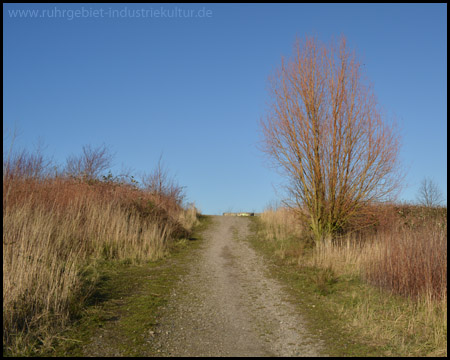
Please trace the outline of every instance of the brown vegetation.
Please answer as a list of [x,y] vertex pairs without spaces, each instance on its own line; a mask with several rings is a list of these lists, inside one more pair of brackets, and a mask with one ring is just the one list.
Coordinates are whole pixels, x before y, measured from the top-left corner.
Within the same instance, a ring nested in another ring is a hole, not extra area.
[[[383,295],[379,298],[372,298],[353,292],[341,296],[360,299],[356,309],[352,300],[348,306],[344,304],[338,305],[338,311],[363,333],[378,342],[394,344],[402,353],[410,355],[425,354],[442,356],[446,354],[447,264],[447,209],[442,207],[429,207],[409,205],[378,205],[364,211],[368,218],[360,216],[355,224],[348,224],[346,234],[333,237],[332,241],[310,246],[311,233],[308,227],[302,226],[292,210],[285,208],[269,209],[262,214],[260,218],[265,227],[261,234],[268,241],[275,243],[275,255],[299,265],[299,272],[304,267],[319,269],[319,276],[326,272],[332,274],[333,279],[355,277],[381,290]],[[393,300],[399,295],[405,300],[401,306]]]
[[[184,208],[181,190],[168,193],[153,193],[137,187],[134,182],[121,181],[110,174],[101,176],[103,168],[96,167],[95,161],[89,169],[89,176],[71,173],[72,176],[52,175],[41,166],[45,162],[21,152],[18,156],[11,156],[3,162],[3,346],[12,353],[22,353],[33,344],[45,345],[70,318],[77,314],[96,285],[95,264],[98,260],[138,262],[158,259],[168,253],[174,240],[187,236],[198,219],[195,207]],[[90,150],[89,154],[98,160],[96,164],[104,165],[101,153]],[[177,189],[173,182],[172,189]]]
[[441,301],[447,299],[447,208],[441,208],[431,209],[426,207],[410,206],[396,206],[391,209],[390,214],[391,224],[390,228],[386,227],[372,236],[367,240],[379,246],[379,251],[372,253],[363,268],[365,278],[370,282],[399,294],[412,297],[423,296]]

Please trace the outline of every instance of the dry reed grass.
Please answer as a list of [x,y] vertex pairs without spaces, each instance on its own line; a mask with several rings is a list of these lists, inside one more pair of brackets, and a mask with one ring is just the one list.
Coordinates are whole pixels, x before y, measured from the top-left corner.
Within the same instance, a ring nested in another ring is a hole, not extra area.
[[194,206],[183,208],[178,198],[147,192],[129,184],[95,181],[87,182],[64,177],[48,177],[6,176],[4,171],[3,194],[3,345],[11,353],[24,354],[32,344],[46,345],[52,337],[80,308],[94,286],[95,281],[87,285],[83,276],[83,269],[99,260],[124,260],[136,263],[161,258],[170,251],[173,240],[188,236],[197,221],[197,211]]
[[[278,255],[284,257],[288,255],[295,256],[299,266],[309,266],[333,272],[337,276],[357,276],[380,289],[384,295],[358,294],[347,294],[358,299],[357,306],[342,305],[338,311],[352,321],[348,325],[358,327],[369,337],[377,341],[394,343],[405,354],[414,355],[426,353],[435,356],[446,355],[447,301],[447,212],[445,207],[432,209],[414,206],[398,206],[374,207],[368,211],[370,218],[357,218],[357,225],[366,224],[365,228],[324,242],[309,252],[282,251],[287,239],[294,236],[297,240],[297,247],[302,249],[302,230],[294,215],[284,208],[276,210],[270,209],[260,216],[264,226],[262,234],[268,241],[277,241]],[[405,299],[399,303],[395,301],[397,294]]]

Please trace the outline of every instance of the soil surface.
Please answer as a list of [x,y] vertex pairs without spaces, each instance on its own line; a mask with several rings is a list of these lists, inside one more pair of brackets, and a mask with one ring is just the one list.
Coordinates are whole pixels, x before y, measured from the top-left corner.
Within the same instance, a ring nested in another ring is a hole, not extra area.
[[281,284],[267,275],[267,266],[262,259],[244,240],[249,234],[249,218],[241,217],[213,216],[213,223],[203,234],[203,245],[196,251],[188,273],[179,281],[163,311],[157,328],[149,334],[149,341],[159,356],[324,356],[321,342],[308,333],[305,321]]

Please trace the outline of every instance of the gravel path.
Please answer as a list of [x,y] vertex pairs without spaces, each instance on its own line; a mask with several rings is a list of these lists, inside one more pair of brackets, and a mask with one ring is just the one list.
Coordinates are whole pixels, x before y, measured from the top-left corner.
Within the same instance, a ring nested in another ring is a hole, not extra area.
[[304,320],[289,300],[289,296],[279,283],[267,276],[263,259],[254,252],[243,240],[248,234],[249,219],[244,217],[233,217],[215,216],[213,225],[203,234],[204,240],[202,246],[195,255],[190,271],[179,283],[172,293],[169,301],[163,312],[159,327],[150,336],[160,356],[321,356],[321,343],[308,335]]

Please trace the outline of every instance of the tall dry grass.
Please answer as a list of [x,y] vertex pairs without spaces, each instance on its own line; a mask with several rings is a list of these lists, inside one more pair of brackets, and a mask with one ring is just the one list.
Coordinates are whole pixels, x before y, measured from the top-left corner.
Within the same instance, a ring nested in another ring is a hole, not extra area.
[[[298,257],[298,262],[325,268],[332,268],[339,273],[353,273],[363,276],[367,281],[390,291],[407,296],[415,296],[426,294],[435,299],[446,299],[447,289],[447,213],[446,208],[429,209],[421,207],[407,206],[388,206],[383,209],[378,209],[378,221],[372,221],[375,226],[330,239],[315,247],[311,257],[307,258],[302,256]],[[278,240],[281,246],[290,239],[296,239],[294,246],[302,247],[308,236],[307,228],[300,223],[293,212],[285,208],[280,208],[276,210],[268,209],[260,217],[264,224],[266,240]],[[377,216],[376,211],[371,211],[372,218]]]
[[112,181],[82,181],[76,178],[27,176],[5,172],[4,166],[3,189],[3,347],[13,354],[24,354],[28,346],[38,343],[45,345],[82,305],[93,289],[95,282],[86,283],[83,269],[99,260],[124,260],[137,263],[144,261],[159,259],[169,252],[174,241],[188,236],[197,221],[197,212],[194,206],[187,208],[182,206],[179,198],[148,192],[131,185]]
[[290,237],[295,237],[300,238],[303,234],[303,226],[298,222],[296,217],[294,213],[288,209],[280,207],[279,209],[268,208],[259,216],[265,224],[267,232],[266,232],[268,240],[273,240],[280,239],[278,240],[286,239]]
[[[418,337],[415,349],[427,346],[431,349],[429,353],[438,356],[446,353],[447,275],[447,208],[432,209],[414,206],[391,206],[369,209],[370,219],[357,219],[358,224],[353,224],[356,230],[322,243],[305,253],[305,241],[308,237],[307,228],[301,226],[293,214],[288,209],[282,208],[276,210],[270,209],[261,215],[263,226],[262,235],[269,241],[277,242],[277,254],[282,257],[290,257],[301,266],[309,266],[333,272],[338,277],[344,275],[356,276],[387,293],[382,299],[387,303],[375,305],[373,301],[381,300],[363,296],[357,308],[346,309],[343,307],[340,311],[351,319],[374,339],[393,340],[400,347],[413,340],[406,341],[403,339]],[[390,294],[404,296],[404,306],[392,306]],[[426,339],[427,344],[418,344]]]
[[379,251],[372,251],[370,256],[363,264],[363,273],[368,282],[402,295],[413,297],[425,295],[433,299],[441,300],[447,298],[447,236],[445,226],[440,227],[425,223],[416,229],[408,229],[398,228],[388,233],[379,234],[371,243],[379,244]]
[[[275,254],[281,258],[294,262],[304,254],[305,249],[311,245],[305,235],[305,228],[297,219],[294,213],[288,209],[283,207],[275,208],[269,207],[259,216],[264,225],[264,230],[263,235],[266,240],[277,244]],[[312,236],[310,239],[312,243]]]

